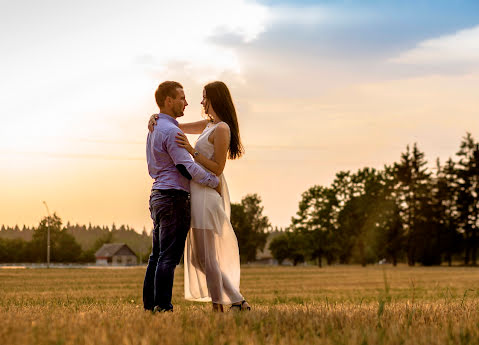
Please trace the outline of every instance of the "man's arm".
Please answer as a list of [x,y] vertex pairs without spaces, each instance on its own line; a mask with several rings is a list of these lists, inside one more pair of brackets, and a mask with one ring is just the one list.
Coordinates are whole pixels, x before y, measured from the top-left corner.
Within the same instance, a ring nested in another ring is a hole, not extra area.
[[219,183],[219,179],[213,174],[205,170],[200,166],[194,162],[187,150],[178,146],[175,140],[177,129],[173,129],[168,132],[166,139],[166,145],[167,151],[176,166],[182,175],[189,179],[191,179],[198,183],[215,189]]

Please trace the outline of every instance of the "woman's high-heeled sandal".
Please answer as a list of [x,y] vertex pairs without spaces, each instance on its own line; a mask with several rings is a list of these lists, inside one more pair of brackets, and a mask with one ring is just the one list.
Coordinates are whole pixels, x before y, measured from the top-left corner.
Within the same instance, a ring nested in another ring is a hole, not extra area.
[[237,309],[240,311],[247,310],[251,310],[251,307],[249,305],[245,306],[243,305],[248,302],[245,300],[244,300],[239,303],[241,304],[232,304],[230,308],[230,310]]

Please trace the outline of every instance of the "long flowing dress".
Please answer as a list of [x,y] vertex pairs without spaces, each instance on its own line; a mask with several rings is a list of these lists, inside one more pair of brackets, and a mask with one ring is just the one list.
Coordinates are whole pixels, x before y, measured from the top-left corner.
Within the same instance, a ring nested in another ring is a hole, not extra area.
[[[229,192],[225,178],[222,173],[219,177],[222,187],[220,196],[217,191],[194,182],[190,181],[191,203],[191,228],[187,237],[184,256],[185,292],[185,299],[194,301],[211,302],[221,304],[232,304],[242,301],[243,297],[240,293],[239,287],[240,283],[240,265],[239,250],[236,236],[230,222],[230,205]],[[195,149],[209,159],[214,159],[214,145],[207,140],[218,124],[209,124],[196,141]]]

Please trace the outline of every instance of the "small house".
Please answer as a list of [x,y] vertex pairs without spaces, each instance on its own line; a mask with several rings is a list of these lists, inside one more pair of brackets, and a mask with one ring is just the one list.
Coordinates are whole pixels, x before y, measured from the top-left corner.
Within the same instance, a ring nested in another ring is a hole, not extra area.
[[98,265],[127,266],[134,265],[138,265],[137,256],[129,246],[123,243],[109,243],[104,245],[95,253],[96,261],[97,266]]

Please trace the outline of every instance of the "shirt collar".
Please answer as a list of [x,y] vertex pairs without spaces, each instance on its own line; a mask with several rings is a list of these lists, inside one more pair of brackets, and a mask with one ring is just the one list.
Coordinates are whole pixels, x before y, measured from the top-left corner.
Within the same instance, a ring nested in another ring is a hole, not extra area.
[[176,125],[177,126],[179,125],[178,121],[169,115],[161,113],[159,113],[159,118],[164,119]]

